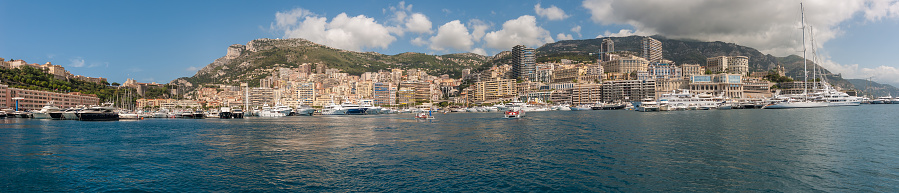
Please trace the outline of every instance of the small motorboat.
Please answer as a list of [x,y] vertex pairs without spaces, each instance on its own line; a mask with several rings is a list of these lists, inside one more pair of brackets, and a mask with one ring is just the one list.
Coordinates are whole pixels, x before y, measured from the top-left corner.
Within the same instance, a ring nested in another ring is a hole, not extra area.
[[434,117],[431,112],[432,111],[429,111],[425,112],[421,112],[417,114],[416,114],[415,118],[420,119],[434,119]]
[[520,109],[519,109],[517,110],[509,110],[505,112],[504,113],[504,118],[520,118],[524,116],[526,112]]

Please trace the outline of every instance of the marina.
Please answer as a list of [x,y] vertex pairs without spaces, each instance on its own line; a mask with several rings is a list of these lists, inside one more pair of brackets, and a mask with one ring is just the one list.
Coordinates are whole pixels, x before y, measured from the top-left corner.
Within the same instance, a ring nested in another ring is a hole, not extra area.
[[559,111],[529,112],[522,119],[505,119],[498,113],[434,113],[435,119],[416,119],[410,114],[393,114],[350,116],[288,116],[279,118],[249,117],[242,119],[146,119],[138,121],[91,122],[9,118],[0,120],[0,183],[9,192],[49,191],[60,192],[152,191],[163,189],[171,191],[245,191],[277,189],[286,191],[373,192],[409,191],[480,192],[596,192],[707,191],[838,192],[849,189],[870,192],[899,192],[895,177],[899,172],[893,166],[899,164],[892,150],[899,148],[897,120],[890,118],[899,108],[893,105],[862,105],[850,107],[772,110],[668,111],[645,113],[633,111]]

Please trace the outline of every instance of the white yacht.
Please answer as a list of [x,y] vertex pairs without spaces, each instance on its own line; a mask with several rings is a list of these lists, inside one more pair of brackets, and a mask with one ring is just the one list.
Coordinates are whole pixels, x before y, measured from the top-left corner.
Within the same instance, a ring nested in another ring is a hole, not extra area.
[[644,99],[637,107],[637,111],[644,112],[648,112],[659,111],[660,104],[652,99]]
[[264,104],[261,110],[258,111],[258,116],[261,117],[283,117],[288,115],[283,112],[281,111],[284,109],[278,108],[273,108],[269,106],[266,104]]
[[32,118],[37,119],[62,119],[62,112],[59,107],[54,106],[51,102],[50,104],[45,105],[42,109],[36,112],[32,112]]
[[295,114],[298,115],[308,116],[312,116],[315,111],[315,109],[307,105],[299,105],[295,110]]
[[716,107],[718,103],[723,102],[723,97],[713,97],[712,95],[703,93],[701,94],[692,94],[689,90],[683,89],[675,90],[670,93],[662,94],[659,101],[667,101],[669,108],[672,110],[680,109],[685,110],[692,106],[697,108],[704,107]]
[[329,104],[331,105],[324,106],[321,111],[321,114],[324,115],[345,115],[346,113],[346,111],[341,105],[337,104]]
[[892,97],[890,96],[887,96],[883,97],[879,97],[876,99],[871,101],[871,104],[891,104]]

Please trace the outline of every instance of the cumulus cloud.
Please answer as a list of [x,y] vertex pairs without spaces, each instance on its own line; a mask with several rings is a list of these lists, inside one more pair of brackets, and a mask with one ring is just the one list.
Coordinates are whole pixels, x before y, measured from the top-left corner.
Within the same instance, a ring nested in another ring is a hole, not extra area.
[[554,41],[549,33],[550,32],[536,25],[536,17],[528,15],[523,15],[516,19],[510,20],[505,22],[502,29],[498,31],[494,31],[486,34],[484,38],[487,47],[498,49],[510,49],[514,46],[520,44],[532,47],[542,46],[543,44],[555,42]]
[[[678,1],[655,1],[651,3],[634,1],[612,0],[585,0],[581,5],[590,11],[592,21],[605,25],[620,24],[633,26],[632,34],[657,34],[675,38],[686,38],[710,41],[721,41],[732,42],[760,49],[761,52],[782,56],[792,54],[801,47],[800,10],[798,3],[775,0],[743,1],[731,1],[723,2],[714,0]],[[842,32],[838,25],[851,17],[865,6],[863,1],[830,1],[828,2],[806,2],[804,6],[808,25],[816,26],[816,39],[820,42],[826,42]]]
[[468,24],[472,29],[472,34],[471,32],[472,37],[475,42],[480,42],[481,38],[486,34],[486,30],[490,27],[490,25],[483,21],[476,19],[471,19],[468,23]]
[[319,17],[306,10],[299,8],[286,12],[280,12],[276,13],[276,21],[272,28],[276,30],[281,30],[284,34],[284,38],[303,38],[308,40],[337,48],[357,51],[361,51],[364,48],[385,48],[396,39],[384,25],[378,23],[372,18],[362,15],[350,17],[345,13],[341,13],[329,21],[324,17]]
[[894,67],[881,65],[873,68],[860,67],[860,64],[848,64],[842,65],[831,60],[829,56],[824,56],[822,60],[818,62],[818,64],[833,73],[841,73],[843,78],[854,79],[863,79],[872,78],[873,81],[895,85],[899,85],[899,69]]
[[892,0],[870,0],[868,6],[864,11],[865,18],[870,21],[874,21],[879,20],[885,18],[895,18],[899,17],[899,2]]
[[485,56],[487,56],[487,52],[482,48],[476,48],[472,50],[469,52]]
[[[396,6],[390,6],[389,8],[391,15],[389,21],[391,25],[395,24],[397,25],[387,27],[390,32],[404,37],[405,32],[428,34],[434,33],[431,29],[432,23],[423,13],[413,13],[411,4],[406,5],[404,1],[400,1]],[[382,11],[387,13],[387,8]]]
[[558,35],[557,33],[557,38],[555,39],[564,40],[572,40],[574,39],[572,35],[570,34],[559,33]]
[[578,25],[574,27],[570,30],[574,33],[578,35],[578,37],[582,37],[581,31],[581,27],[582,26]]
[[563,10],[553,5],[547,8],[542,8],[540,4],[539,3],[534,6],[534,9],[536,13],[536,14],[542,17],[544,17],[550,20],[562,20],[569,17]]
[[81,57],[77,57],[69,60],[70,62],[70,66],[75,67],[83,67],[85,66],[85,62]]
[[407,30],[411,32],[422,33],[428,33],[428,34],[432,33],[431,28],[432,24],[430,20],[423,14],[419,13],[415,13],[410,17],[408,18],[406,23],[405,25]]
[[449,49],[460,50],[469,50],[472,45],[474,44],[470,35],[467,28],[458,20],[454,20],[443,25],[438,29],[437,35],[430,38],[431,46],[430,44],[430,49],[440,51]]
[[416,37],[409,42],[412,44],[418,46],[423,46],[428,44],[428,41],[425,40],[421,37]]

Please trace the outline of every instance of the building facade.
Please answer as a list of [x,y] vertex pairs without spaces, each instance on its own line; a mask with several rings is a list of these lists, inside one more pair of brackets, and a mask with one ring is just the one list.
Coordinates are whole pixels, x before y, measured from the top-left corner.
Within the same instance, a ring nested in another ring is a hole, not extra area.
[[749,71],[748,64],[749,66],[749,58],[745,56],[716,56],[718,57],[707,58],[707,69],[714,73],[726,73],[746,75]]
[[[6,85],[0,84],[0,103],[4,106],[1,108],[16,108],[16,102],[18,102],[18,108],[28,110],[39,110],[44,106],[52,102],[56,107],[65,108],[74,107],[80,105],[88,106],[91,105],[100,105],[100,100],[96,95],[88,94],[84,94],[77,92],[63,93],[15,88],[11,88]],[[19,100],[15,100],[15,98],[22,98]]]

